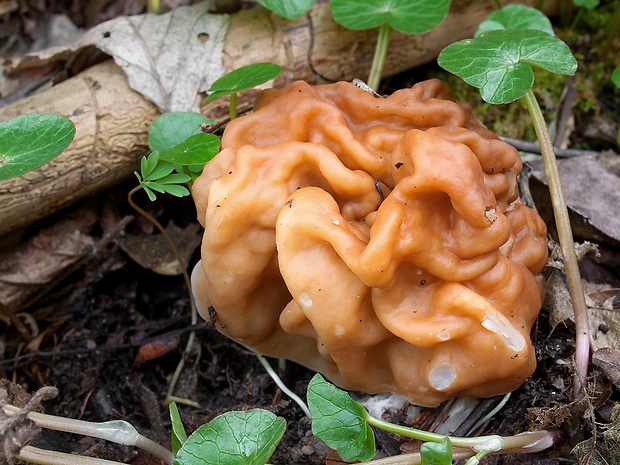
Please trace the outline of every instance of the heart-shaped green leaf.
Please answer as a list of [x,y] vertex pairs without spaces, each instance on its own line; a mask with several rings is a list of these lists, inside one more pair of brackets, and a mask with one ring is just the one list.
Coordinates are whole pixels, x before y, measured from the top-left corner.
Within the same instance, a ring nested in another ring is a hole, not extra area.
[[526,6],[525,5],[508,5],[499,10],[495,11],[488,16],[486,20],[481,23],[475,34],[475,38],[479,36],[483,33],[491,30],[514,29],[530,29],[543,31],[553,36],[555,35],[551,22],[540,10]]
[[422,34],[433,29],[446,18],[451,0],[330,0],[333,17],[336,22],[349,29],[360,30],[375,28],[387,23],[393,29],[406,34]]
[[239,411],[229,412],[219,416],[209,423],[198,428],[185,442],[175,458],[174,465],[264,465],[271,456],[284,433],[286,426],[285,420],[265,410],[253,409],[243,412]]
[[190,137],[183,142],[169,149],[159,152],[159,156],[160,160],[187,165],[194,165],[205,164],[218,154],[220,143],[220,138],[213,134],[198,133]]
[[162,115],[153,122],[149,130],[148,144],[152,151],[163,151],[171,148],[183,142],[191,136],[201,133],[201,125],[206,124],[216,124],[213,120],[195,112],[169,112]]
[[307,13],[312,8],[316,1],[317,0],[257,0],[261,5],[280,16],[292,20],[296,19]]
[[219,97],[248,90],[265,83],[278,76],[282,71],[281,67],[272,63],[257,63],[239,68],[229,73],[215,81],[209,90],[210,94],[206,100],[210,101]]
[[61,116],[48,114],[29,114],[22,115],[0,124],[0,181],[12,178],[38,168],[47,163],[64,151],[69,145],[75,136],[75,127],[71,121]]
[[449,438],[445,437],[441,443],[426,442],[420,447],[421,465],[452,465],[452,444]]
[[312,415],[312,428],[313,434],[339,453],[343,460],[348,461],[359,460],[363,461],[372,459],[376,452],[374,433],[366,420],[368,414],[362,405],[352,399],[349,394],[326,381],[321,375],[317,374],[312,379],[309,384],[307,393],[308,405]]
[[530,88],[534,80],[532,65],[558,74],[573,75],[577,68],[577,63],[566,44],[559,39],[542,31],[517,29],[488,31],[477,38],[457,42],[445,48],[438,57],[438,64],[448,71],[460,77],[469,84],[479,89],[484,100],[494,104],[509,103],[523,97]]

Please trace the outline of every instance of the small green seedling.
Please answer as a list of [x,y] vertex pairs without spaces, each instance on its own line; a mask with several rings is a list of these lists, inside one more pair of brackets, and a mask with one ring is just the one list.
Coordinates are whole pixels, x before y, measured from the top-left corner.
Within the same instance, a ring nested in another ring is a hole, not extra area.
[[376,418],[369,414],[361,404],[352,399],[348,393],[327,382],[321,375],[317,373],[310,382],[308,388],[308,403],[312,416],[312,430],[315,436],[337,451],[345,461],[366,460],[372,459],[376,453],[374,433],[371,426],[388,432],[410,438],[432,443],[425,447],[421,455],[413,454],[406,460],[402,455],[400,463],[421,463],[425,465],[447,465],[452,463],[452,446],[471,450],[464,457],[470,457],[465,465],[475,465],[486,455],[502,450],[511,450],[511,452],[532,452],[542,450],[552,446],[558,439],[558,435],[552,432],[542,431],[520,434],[508,437],[503,437],[496,435],[467,438],[447,436],[398,425]]
[[556,36],[553,27],[549,19],[537,9],[521,5],[516,4],[504,7],[490,14],[485,21],[480,24],[474,36],[478,37],[483,33],[492,30],[518,29],[539,30],[548,33],[549,35]]
[[495,104],[509,103],[521,99],[530,113],[540,145],[551,196],[552,204],[570,293],[574,308],[576,331],[576,374],[574,386],[575,395],[581,397],[587,373],[590,348],[587,308],[574,247],[573,237],[555,155],[540,107],[531,88],[534,78],[532,67],[539,67],[556,74],[573,75],[577,68],[577,63],[568,46],[559,39],[539,28],[544,21],[531,21],[531,29],[523,29],[528,25],[523,23],[518,14],[510,14],[495,23],[501,23],[502,29],[489,31],[489,25],[482,27],[488,30],[476,38],[451,44],[440,53],[438,60],[440,66],[458,76],[471,85],[479,89],[484,101]]
[[588,10],[592,10],[598,7],[600,3],[600,0],[573,0],[573,3],[575,6],[584,8]]
[[330,0],[333,17],[336,22],[351,30],[363,30],[379,27],[378,39],[372,64],[367,83],[370,88],[377,91],[381,78],[387,53],[390,35],[392,29],[405,34],[423,34],[433,29],[446,18],[450,4],[450,0],[369,0],[361,2],[357,0]]
[[238,93],[244,91],[252,89],[277,77],[282,71],[281,67],[272,63],[257,63],[236,69],[215,81],[209,90],[210,94],[205,101],[211,101],[217,98],[228,95],[231,95],[229,110],[231,121],[237,117],[237,109],[236,105]]
[[175,455],[174,465],[265,465],[272,455],[283,436],[286,428],[286,421],[272,413],[261,409],[253,409],[246,411],[234,411],[225,413],[217,417],[209,423],[201,426],[185,440]]
[[438,443],[426,442],[420,448],[421,461],[422,465],[452,465],[452,441],[447,437]]
[[282,17],[290,20],[294,20],[299,18],[308,12],[313,7],[317,0],[257,0],[262,6]]
[[187,439],[187,434],[183,425],[178,408],[175,402],[170,402],[169,409],[172,427],[171,436],[171,442],[173,454],[176,456],[178,452]]
[[19,116],[0,124],[0,181],[13,178],[38,168],[44,165],[56,157],[68,147],[75,135],[75,127],[71,121],[61,116],[49,114],[29,114]]
[[156,199],[156,192],[169,194],[178,197],[183,197],[191,194],[184,184],[189,183],[201,172],[205,164],[219,152],[220,140],[215,134],[204,134],[201,130],[202,125],[212,125],[214,121],[199,114],[190,112],[173,112],[164,114],[154,121],[149,132],[149,146],[153,152],[147,157],[143,157],[141,161],[141,173],[135,172],[137,179],[151,201]]

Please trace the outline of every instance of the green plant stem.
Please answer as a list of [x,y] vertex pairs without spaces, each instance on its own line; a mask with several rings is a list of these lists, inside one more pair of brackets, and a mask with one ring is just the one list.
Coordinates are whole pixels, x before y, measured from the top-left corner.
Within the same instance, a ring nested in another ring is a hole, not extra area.
[[235,119],[237,116],[237,93],[233,92],[230,97],[229,112],[229,116],[231,121]]
[[471,449],[477,452],[483,452],[488,453],[507,450],[513,450],[516,452],[536,452],[553,446],[558,438],[558,433],[545,431],[528,432],[506,437],[495,435],[466,438],[460,437],[452,437],[430,432],[398,425],[379,419],[368,414],[366,420],[368,424],[388,432],[423,441],[440,442],[447,436],[455,447]]
[[372,63],[367,83],[369,87],[375,91],[378,91],[383,72],[385,62],[392,28],[386,23],[379,28],[378,38]]
[[147,12],[153,14],[158,15],[160,11],[160,1],[158,0],[147,0]]
[[[172,464],[174,460],[174,454],[159,444],[140,434],[133,425],[123,420],[116,420],[98,423],[72,419],[34,412],[30,412],[27,417],[34,422],[37,426],[48,429],[89,436],[113,442],[119,444],[139,447],[149,453],[161,459],[167,464]],[[3,411],[8,417],[20,413],[20,408],[7,404],[3,406]]]
[[503,8],[500,0],[495,0],[495,3],[498,10],[501,10]]
[[[141,184],[130,191],[127,196],[128,202],[132,207],[136,211],[143,216],[157,228],[171,248],[180,266],[188,292],[191,311],[191,326],[197,325],[198,320],[198,314],[191,288],[191,280],[187,270],[187,264],[183,259],[176,245],[168,233],[158,220],[136,204],[133,200],[133,194],[142,189]],[[186,360],[190,355],[195,339],[195,331],[191,331],[182,357],[178,364],[176,369],[170,382],[166,398],[166,404],[169,404],[173,397],[176,402],[185,403],[180,399],[173,396],[174,390],[184,366]],[[191,403],[186,404],[191,405]]]
[[575,373],[573,392],[575,398],[581,399],[585,393],[585,383],[587,375],[590,352],[590,332],[588,318],[588,312],[575,249],[568,211],[563,191],[557,162],[549,134],[547,130],[544,117],[533,92],[530,88],[523,98],[526,106],[531,116],[540,146],[551,198],[557,232],[568,283],[569,292],[572,300],[576,330]]

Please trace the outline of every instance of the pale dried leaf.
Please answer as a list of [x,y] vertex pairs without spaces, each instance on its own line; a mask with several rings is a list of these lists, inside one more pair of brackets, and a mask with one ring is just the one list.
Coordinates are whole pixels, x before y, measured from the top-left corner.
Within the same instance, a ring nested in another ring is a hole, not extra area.
[[[169,244],[161,234],[145,236],[126,234],[119,243],[120,248],[129,255],[136,263],[161,275],[178,275],[183,272]],[[198,232],[200,227],[197,223],[193,223],[184,228],[180,228],[171,222],[167,225],[166,230],[176,245],[184,262],[188,263],[189,259],[201,241],[201,237]]]
[[82,214],[63,219],[49,228],[44,229],[27,241],[13,248],[4,250],[0,256],[0,302],[13,309],[18,309],[26,301],[46,286],[53,282],[75,263],[87,254],[92,248],[95,241],[87,232],[96,221],[96,216],[86,210],[81,210]]
[[581,442],[574,447],[571,453],[577,457],[580,465],[615,465],[620,463],[620,419],[616,419],[612,424],[606,426],[603,430],[601,434],[597,434],[597,436]]
[[115,61],[126,73],[131,87],[158,106],[161,111],[198,111],[198,93],[206,91],[214,81],[224,74],[222,62],[224,37],[229,24],[229,16],[209,13],[209,2],[203,2],[196,5],[178,8],[166,14],[160,15],[147,14],[128,17],[120,17],[98,25],[86,32],[83,37],[68,47],[55,47],[24,58],[13,65],[13,70],[35,66],[48,62],[67,59],[67,55],[93,45],[113,57]]
[[607,377],[616,387],[620,389],[620,352],[617,350],[610,347],[602,348],[595,351],[592,356],[592,363],[603,371]]
[[[558,160],[562,183],[566,196],[567,203],[570,209],[580,216],[581,222],[573,221],[574,233],[577,238],[613,244],[618,244],[620,240],[620,178],[605,169],[596,158],[584,156]],[[545,219],[551,218],[550,213],[551,208],[549,202],[543,197],[540,189],[536,190],[532,185],[532,194],[539,210]],[[546,184],[546,179],[541,163],[536,162],[533,177]]]

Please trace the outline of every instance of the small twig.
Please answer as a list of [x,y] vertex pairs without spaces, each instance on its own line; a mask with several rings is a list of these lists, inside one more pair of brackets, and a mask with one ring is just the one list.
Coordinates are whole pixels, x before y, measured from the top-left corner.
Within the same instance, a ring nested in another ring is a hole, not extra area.
[[[501,137],[502,140],[516,148],[517,150],[530,153],[541,154],[541,149],[539,144],[535,142],[529,142],[505,137]],[[599,156],[600,152],[591,150],[571,149],[565,149],[554,147],[554,151],[557,157],[561,158],[565,158],[581,156]]]

